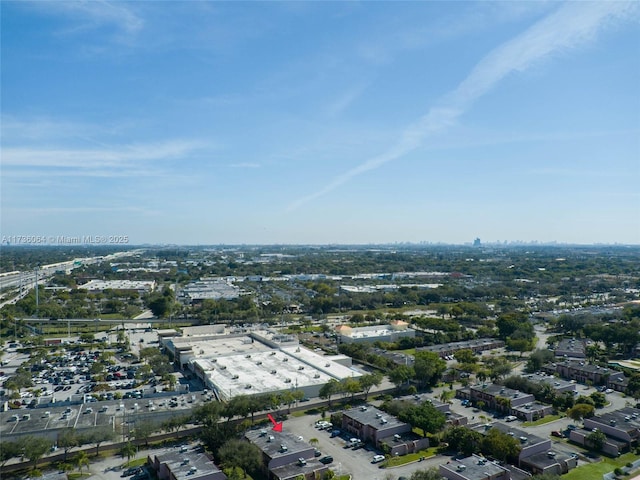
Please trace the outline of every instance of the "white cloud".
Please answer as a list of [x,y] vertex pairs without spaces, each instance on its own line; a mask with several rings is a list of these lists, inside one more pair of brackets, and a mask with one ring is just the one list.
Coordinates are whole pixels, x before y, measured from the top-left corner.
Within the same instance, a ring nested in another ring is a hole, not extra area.
[[47,167],[92,169],[104,167],[115,167],[122,168],[140,162],[144,162],[175,159],[184,157],[198,149],[205,147],[203,143],[185,140],[176,140],[158,143],[139,144],[92,149],[58,148],[34,147],[11,147],[2,149],[2,155],[3,167],[11,166],[18,167]]
[[45,2],[36,4],[41,8],[45,8],[56,13],[61,13],[80,22],[72,29],[65,30],[65,33],[73,33],[97,28],[106,25],[112,26],[122,34],[132,35],[140,31],[144,25],[144,20],[125,4],[121,2],[112,2],[101,0],[85,1]]
[[288,206],[287,211],[294,210],[309,202],[325,195],[358,176],[392,161],[396,160],[420,147],[424,140],[451,127],[471,107],[472,103],[493,88],[509,74],[525,71],[533,65],[542,61],[551,55],[564,53],[594,39],[599,31],[618,21],[637,20],[640,4],[636,2],[575,2],[565,4],[554,12],[538,22],[520,35],[496,48],[483,58],[460,84],[437,105],[431,108],[427,114],[406,129],[396,143],[385,152],[339,175],[318,191],[298,199]]

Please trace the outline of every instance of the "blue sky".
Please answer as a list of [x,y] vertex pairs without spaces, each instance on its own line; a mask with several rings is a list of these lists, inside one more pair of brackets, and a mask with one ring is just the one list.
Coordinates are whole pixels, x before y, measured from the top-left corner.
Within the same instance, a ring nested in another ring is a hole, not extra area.
[[228,244],[233,243],[304,243],[469,242],[478,236],[484,241],[553,241],[573,243],[640,243],[640,2],[258,2],[1,2],[2,96],[1,230],[3,235],[127,235],[132,243]]

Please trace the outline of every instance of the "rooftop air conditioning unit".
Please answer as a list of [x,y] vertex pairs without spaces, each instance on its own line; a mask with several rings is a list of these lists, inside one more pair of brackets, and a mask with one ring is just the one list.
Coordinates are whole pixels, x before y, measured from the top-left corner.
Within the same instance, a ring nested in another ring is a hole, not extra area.
[[272,442],[275,438],[274,436],[270,435],[269,436],[267,440],[268,442]]
[[271,374],[275,374],[278,372],[275,370],[271,370],[270,374],[271,372]]
[[304,366],[300,366],[299,365],[298,370],[304,370]]
[[381,418],[382,416],[382,414],[380,413],[376,413],[376,418]]

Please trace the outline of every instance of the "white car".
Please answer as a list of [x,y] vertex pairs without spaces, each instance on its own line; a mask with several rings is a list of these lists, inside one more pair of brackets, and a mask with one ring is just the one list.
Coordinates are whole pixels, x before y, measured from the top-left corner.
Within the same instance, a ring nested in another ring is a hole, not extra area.
[[606,394],[610,394],[614,392],[613,391],[612,389],[606,389],[605,392]]
[[510,415],[505,418],[506,423],[507,422],[511,422],[517,420],[517,417],[512,415]]
[[377,463],[381,462],[385,460],[385,456],[383,455],[378,454],[373,456],[371,464],[372,463]]

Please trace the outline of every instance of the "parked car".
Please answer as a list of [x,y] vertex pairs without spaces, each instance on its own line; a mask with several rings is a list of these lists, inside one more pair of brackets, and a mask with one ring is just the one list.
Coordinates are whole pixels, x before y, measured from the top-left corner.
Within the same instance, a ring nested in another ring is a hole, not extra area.
[[320,462],[324,464],[328,464],[332,463],[334,459],[333,458],[332,456],[327,456],[320,458],[319,461]]
[[385,456],[383,455],[378,454],[373,456],[371,463],[377,463],[381,462],[385,460]]
[[552,436],[560,438],[564,438],[564,435],[559,431],[552,431],[551,434]]

